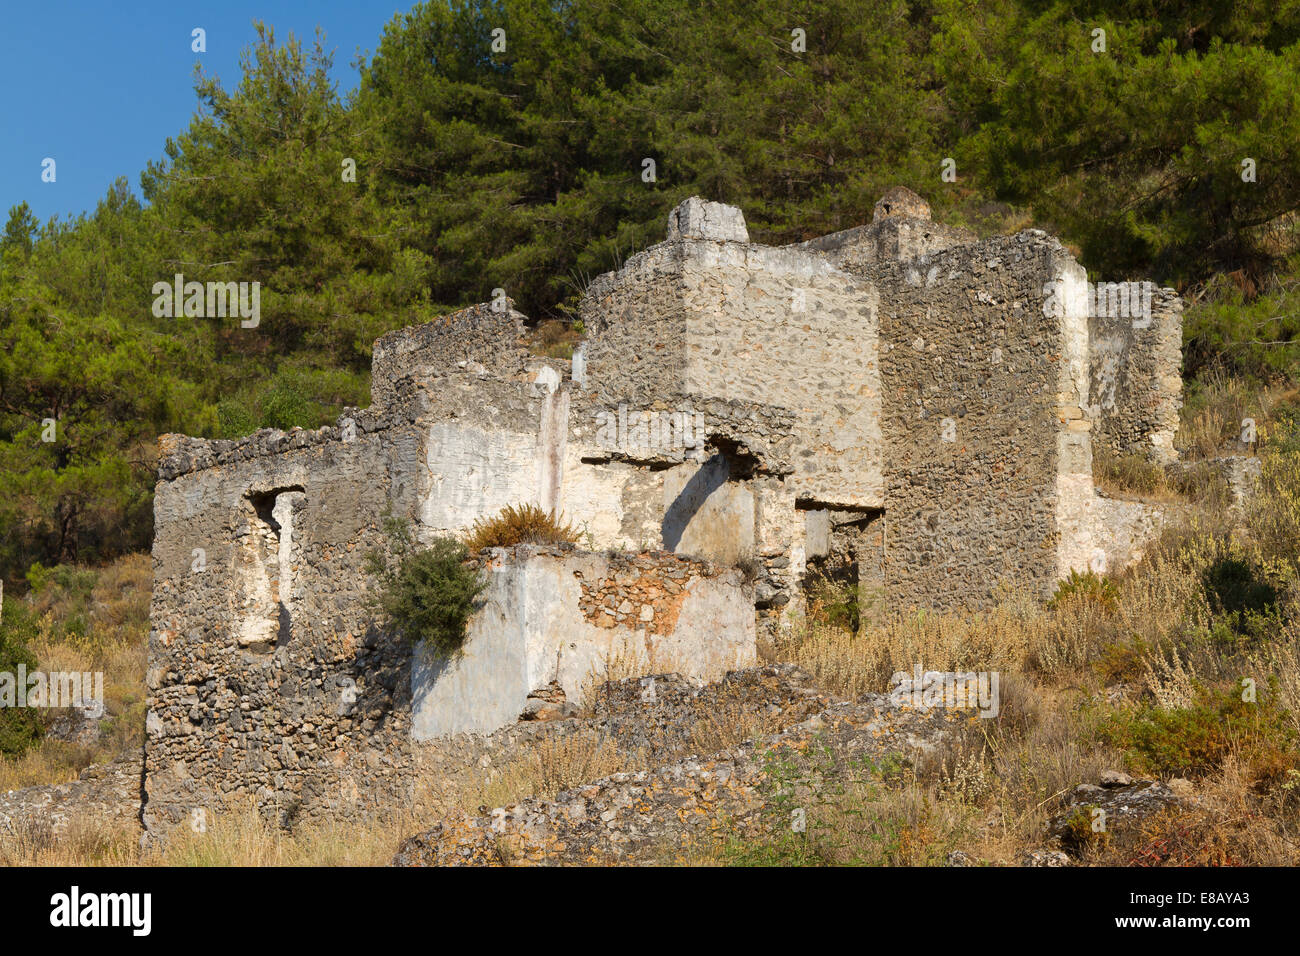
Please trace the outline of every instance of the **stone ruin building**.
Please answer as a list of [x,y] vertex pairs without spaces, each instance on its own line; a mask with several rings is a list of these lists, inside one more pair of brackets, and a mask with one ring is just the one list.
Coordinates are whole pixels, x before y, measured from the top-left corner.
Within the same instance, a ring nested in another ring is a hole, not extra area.
[[[781,248],[750,242],[741,210],[692,197],[671,212],[666,239],[592,282],[579,307],[586,334],[571,362],[534,357],[521,344],[525,320],[504,298],[382,336],[374,345],[371,407],[346,410],[335,428],[260,432],[236,442],[164,435],[158,472],[143,821],[155,835],[237,795],[250,795],[283,819],[365,811],[408,799],[430,742],[463,732],[485,733],[515,722],[549,687],[571,701],[614,660],[640,674],[671,672],[706,681],[754,661],[757,640],[799,617],[808,583],[820,575],[856,585],[886,608],[981,608],[1015,587],[1046,597],[1070,570],[1114,570],[1136,560],[1160,517],[1144,504],[1098,496],[1092,482],[1096,450],[1170,461],[1180,405],[1181,303],[1170,289],[1154,290],[1139,308],[1103,308],[1083,269],[1058,241],[1038,230],[988,239],[931,221],[927,203],[901,187],[881,198],[871,224]],[[581,532],[580,545],[493,551],[483,562],[488,585],[459,656],[435,660],[375,626],[366,554],[384,544],[384,515],[407,517],[418,540],[463,533],[477,519],[526,501],[561,514]]]

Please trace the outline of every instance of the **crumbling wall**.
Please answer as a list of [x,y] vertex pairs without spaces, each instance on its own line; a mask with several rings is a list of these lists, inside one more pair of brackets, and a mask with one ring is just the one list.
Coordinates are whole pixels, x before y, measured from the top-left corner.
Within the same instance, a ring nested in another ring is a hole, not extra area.
[[511,381],[469,371],[427,372],[415,376],[410,386],[414,394],[425,396],[421,422],[421,466],[415,474],[417,534],[424,539],[437,535],[462,534],[479,518],[494,516],[507,506],[531,503],[552,511],[559,503],[568,426],[568,392],[560,388],[554,377],[536,370]]
[[883,498],[879,421],[880,399],[874,290],[818,256],[793,249],[775,249],[719,238],[684,238],[662,243],[630,259],[621,270],[594,281],[583,301],[582,314],[592,333],[585,350],[586,386],[608,405],[720,397],[785,408],[795,414],[794,474],[789,478],[799,499],[848,506],[880,506]]
[[[145,824],[154,835],[250,797],[270,817],[284,821],[365,814],[408,802],[416,779],[411,756],[413,690],[422,695],[416,712],[426,733],[461,729],[430,714],[460,713],[464,719],[501,720],[518,716],[514,690],[535,691],[560,651],[560,678],[571,691],[599,658],[712,676],[752,659],[755,623],[752,583],[742,573],[671,555],[581,558],[581,580],[558,558],[510,571],[489,567],[492,590],[472,629],[458,678],[435,683],[460,690],[431,710],[427,661],[413,669],[411,648],[375,626],[366,556],[388,543],[381,526],[387,513],[413,518],[417,538],[457,532],[506,504],[560,502],[564,495],[570,392],[551,368],[535,367],[508,381],[479,371],[422,366],[389,374],[382,405],[346,412],[336,427],[286,433],[268,430],[236,442],[164,436],[155,501],[154,584],[145,760]],[[741,482],[788,473],[789,413],[713,402],[704,463],[725,455],[729,503],[753,498]],[[675,495],[670,469],[702,467],[676,453],[640,462],[615,447],[601,464],[578,462],[588,474],[615,465],[656,476],[661,494],[655,519],[661,537]],[[715,530],[726,547],[752,546],[752,538]],[[510,653],[523,647],[523,671],[513,672]],[[620,608],[640,594],[633,621]],[[613,595],[612,628],[602,615]]]
[[605,405],[615,405],[624,401],[639,405],[655,400],[672,401],[684,392],[686,354],[683,346],[686,330],[685,281],[680,263],[684,240],[659,245],[632,257],[621,269],[601,275],[591,282],[579,303],[579,315],[588,333],[583,346],[587,385],[602,397]]
[[855,271],[871,263],[897,262],[935,253],[952,247],[976,242],[977,236],[968,230],[932,222],[927,219],[903,218],[891,218],[798,243],[794,248],[821,254],[834,265],[848,271]]
[[991,603],[1001,584],[1024,584],[1045,596],[1058,578],[1058,482],[1063,446],[1088,437],[1076,385],[1086,373],[1086,336],[1071,335],[1049,301],[1052,283],[1064,273],[1083,273],[1059,244],[1040,232],[1032,231],[952,249],[903,263],[875,265],[861,273],[879,288],[886,475],[884,580],[891,604],[947,608]]
[[428,322],[387,333],[374,342],[372,357],[372,405],[385,406],[394,403],[394,382],[421,368],[450,373],[458,369],[485,370],[500,376],[508,376],[524,371],[530,355],[520,342],[524,331],[524,316],[513,309],[512,300],[503,299],[496,302],[478,304],[434,319]]
[[875,204],[872,223],[819,237],[797,244],[791,248],[821,255],[837,267],[855,273],[873,263],[897,262],[935,253],[955,246],[973,243],[979,238],[969,229],[932,222],[929,205],[920,196],[904,187],[894,187]]
[[531,692],[555,681],[572,702],[610,674],[674,672],[690,679],[718,680],[729,670],[754,663],[755,627],[752,592],[740,572],[666,553],[602,554],[525,545],[516,549],[495,551],[484,565],[489,584],[460,651],[447,657],[420,653],[413,674],[413,731],[416,741],[461,732],[491,732],[518,719]]
[[610,405],[595,392],[574,392],[564,466],[562,506],[564,515],[580,529],[580,541],[588,548],[663,549],[721,564],[741,564],[754,569],[756,607],[767,618],[795,598],[803,568],[801,536],[796,521],[795,493],[792,484],[795,415],[784,409],[741,400],[701,399]]
[[1173,442],[1178,427],[1182,397],[1181,359],[1182,327],[1182,301],[1172,289],[1155,289],[1149,297],[1149,316],[1133,309],[1095,308],[1089,320],[1090,344],[1090,414],[1095,424],[1092,436],[1094,448],[1118,456],[1135,453],[1165,465],[1178,457]]
[[211,442],[164,435],[155,503],[154,579],[149,646],[144,823],[155,834],[181,823],[201,826],[207,814],[228,808],[232,800],[253,799],[268,816],[282,820],[361,813],[403,799],[409,791],[409,654],[374,628],[367,605],[366,551],[382,543],[379,525],[394,486],[411,488],[421,443],[413,421],[363,412],[336,428],[285,433],[264,431],[238,442]]

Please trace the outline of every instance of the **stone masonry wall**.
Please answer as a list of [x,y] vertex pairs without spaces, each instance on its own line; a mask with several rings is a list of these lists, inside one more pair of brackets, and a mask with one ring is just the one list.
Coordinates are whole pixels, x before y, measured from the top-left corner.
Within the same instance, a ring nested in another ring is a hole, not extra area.
[[[344,437],[318,433],[263,434],[209,467],[164,477],[182,467],[166,440],[155,500],[154,584],[149,651],[144,823],[155,834],[227,806],[232,798],[253,798],[267,815],[283,820],[360,812],[400,798],[408,790],[409,656],[373,628],[366,606],[365,553],[380,543],[379,522],[397,476],[414,470],[419,436],[409,424]],[[199,443],[186,439],[177,444],[192,452]]]
[[527,545],[484,553],[487,586],[480,609],[471,620],[461,652],[445,659],[418,653],[413,680],[413,733],[417,742],[452,733],[493,731],[519,719],[531,692],[555,683],[570,701],[582,700],[585,690],[610,674],[672,671],[694,680],[718,680],[729,670],[753,663],[755,652],[755,623],[752,590],[738,569],[719,567],[663,552],[602,554],[562,548]]
[[862,273],[880,289],[881,369],[884,391],[887,494],[884,581],[892,604],[947,608],[990,603],[1001,582],[1021,583],[1047,595],[1058,575],[1058,436],[1075,413],[1064,407],[1061,381],[1074,374],[1061,318],[1045,313],[1046,286],[1070,260],[1060,245],[1040,232],[1030,231],[891,265],[875,265]]
[[969,230],[932,222],[928,219],[893,217],[799,243],[795,248],[821,254],[837,267],[853,272],[873,262],[895,262],[935,253],[954,246],[973,243],[979,238]]
[[1179,423],[1182,395],[1181,360],[1182,326],[1182,301],[1172,289],[1156,289],[1151,297],[1151,318],[1116,315],[1095,315],[1090,318],[1090,414],[1096,424],[1092,436],[1093,445],[1118,457],[1133,452],[1165,465],[1175,459],[1174,439]]
[[879,506],[882,500],[880,406],[874,291],[817,255],[790,249],[774,249],[737,241],[680,239],[660,244],[630,259],[621,271],[595,280],[584,299],[582,314],[592,332],[586,347],[586,384],[592,392],[608,405],[718,397],[786,408],[796,417],[793,486],[799,498],[849,506]]
[[391,387],[394,380],[422,367],[445,371],[469,367],[488,370],[500,375],[511,375],[523,371],[529,356],[521,344],[524,316],[513,309],[513,303],[507,299],[497,303],[482,303],[436,318],[428,322],[389,332],[374,342],[372,357],[372,404],[385,405],[392,403]]

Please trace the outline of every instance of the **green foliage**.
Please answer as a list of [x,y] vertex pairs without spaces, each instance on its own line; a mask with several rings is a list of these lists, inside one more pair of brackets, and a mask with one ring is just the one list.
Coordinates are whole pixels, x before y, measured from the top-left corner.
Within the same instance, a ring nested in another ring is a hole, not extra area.
[[[1296,73],[1300,65],[1300,15],[1289,5],[1223,14],[1170,8],[1154,15],[1145,4],[1100,8],[1087,17],[1073,4],[970,3],[965,0],[940,1],[934,43],[938,71],[960,111],[980,120],[979,129],[959,144],[959,163],[979,170],[1002,198],[1032,205],[1039,219],[1055,224],[1080,245],[1090,268],[1109,276],[1146,268],[1167,279],[1202,279],[1217,271],[1241,271],[1244,278],[1261,276],[1273,252],[1260,228],[1293,211],[1300,200],[1300,156],[1294,150],[1300,119]],[[1250,157],[1269,169],[1254,182],[1243,182],[1241,160]],[[1106,51],[1094,50],[1093,29],[1106,30]]]
[[578,531],[552,514],[534,504],[527,503],[517,506],[506,506],[497,516],[477,519],[469,531],[466,542],[470,551],[476,552],[484,548],[499,547],[513,547],[520,544],[546,544],[577,543]]
[[1220,557],[1204,571],[1202,580],[1208,602],[1212,610],[1237,633],[1263,636],[1270,624],[1275,624],[1278,610],[1279,592],[1250,561],[1227,555]]
[[[91,214],[40,224],[24,203],[10,210],[0,242],[0,576],[20,583],[30,563],[91,562],[145,546],[150,530],[154,438],[165,431],[234,438],[260,427],[314,427],[367,400],[370,350],[376,336],[506,290],[527,315],[554,322],[538,333],[537,350],[563,358],[583,330],[568,323],[589,279],[662,238],[667,211],[692,193],[742,206],[755,240],[781,244],[871,221],[873,202],[892,184],[909,185],[930,200],[938,219],[990,228],[1041,224],[1077,246],[1090,273],[1109,279],[1146,276],[1198,292],[1186,318],[1188,371],[1219,367],[1276,379],[1297,368],[1300,180],[1300,18],[1294,5],[1065,4],[1064,0],[892,0],[866,5],[845,0],[570,2],[538,0],[436,0],[394,16],[361,71],[357,93],[343,99],[328,77],[333,58],[319,36],[305,44],[261,24],[234,86],[196,74],[197,113],[141,175],[143,204],[118,180]],[[151,287],[180,271],[188,281],[261,282],[261,324],[249,330],[226,318],[154,318]],[[957,182],[939,180],[940,161],[957,159]],[[1257,182],[1241,181],[1241,158],[1257,160]],[[1107,30],[1106,53],[1092,51],[1094,27]],[[507,51],[491,51],[492,29],[507,32]],[[45,419],[56,421],[57,440],[41,441]],[[793,49],[793,24],[805,31],[806,50]],[[644,159],[655,160],[655,181],[643,180]]]
[[[28,649],[27,644],[35,634],[35,624],[30,610],[20,601],[10,599],[5,603],[0,621],[0,673],[6,673],[13,682],[16,693],[19,665],[25,667],[28,673],[39,667],[36,658]],[[45,731],[39,712],[31,707],[0,707],[0,755],[10,758],[20,756],[25,750],[39,742]]]
[[40,599],[47,604],[56,604],[60,610],[54,625],[54,636],[61,637],[72,635],[85,636],[89,631],[92,595],[97,579],[97,573],[90,569],[68,565],[57,565],[48,569],[37,562],[30,567],[25,578],[31,590],[31,597]]
[[463,643],[467,622],[475,607],[475,600],[485,587],[478,570],[470,561],[466,546],[452,538],[436,538],[427,549],[416,549],[404,521],[387,516],[384,524],[390,540],[390,558],[373,551],[369,557],[369,569],[376,577],[379,587],[376,603],[386,622],[411,643],[419,643],[440,655],[448,655],[458,650]]
[[861,622],[861,589],[859,585],[836,580],[819,573],[810,583],[808,590],[808,600],[811,613],[819,620],[829,626],[857,633]]
[[1077,856],[1086,849],[1101,850],[1110,842],[1110,832],[1104,829],[1094,830],[1094,821],[1093,812],[1097,807],[1085,804],[1076,806],[1064,822],[1064,832],[1061,839],[1064,847]]
[[1117,682],[1136,680],[1144,674],[1144,661],[1152,652],[1152,647],[1136,637],[1126,642],[1105,644],[1102,648],[1097,660],[1092,662],[1093,668],[1107,685]]
[[1068,577],[1060,582],[1048,606],[1055,607],[1069,599],[1078,599],[1095,603],[1106,608],[1113,607],[1118,597],[1118,589],[1113,581],[1090,570],[1082,573],[1072,569]]
[[1139,771],[1164,775],[1198,775],[1218,770],[1227,754],[1238,754],[1249,760],[1271,759],[1276,752],[1294,751],[1297,743],[1295,729],[1288,713],[1277,704],[1276,694],[1260,692],[1256,701],[1243,701],[1240,688],[1200,688],[1196,700],[1187,707],[1163,708],[1153,703],[1104,715],[1098,730],[1102,740],[1127,750]]

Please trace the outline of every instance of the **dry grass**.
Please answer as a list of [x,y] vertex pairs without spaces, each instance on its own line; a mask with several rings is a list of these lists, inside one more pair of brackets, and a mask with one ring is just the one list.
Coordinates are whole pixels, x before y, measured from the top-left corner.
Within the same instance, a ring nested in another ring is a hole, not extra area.
[[486,781],[469,804],[472,808],[507,806],[526,798],[550,799],[560,792],[615,773],[649,769],[643,754],[621,751],[611,739],[590,731],[544,739],[530,748],[509,764],[493,779]]
[[1012,600],[987,612],[969,615],[920,613],[894,614],[856,634],[823,622],[814,606],[802,627],[793,630],[790,637],[777,645],[774,652],[779,659],[797,664],[813,675],[817,684],[832,693],[849,697],[889,691],[892,675],[897,672],[911,673],[918,663],[925,670],[1020,670],[1034,642],[1040,639],[1045,624],[1040,614],[1030,613],[1023,602]]
[[[35,633],[27,644],[44,672],[103,673],[106,719],[101,722],[99,739],[87,747],[47,738],[15,759],[0,760],[0,790],[68,782],[91,763],[100,763],[142,745],[152,566],[148,554],[128,555],[101,569],[73,569],[66,587],[51,582],[28,600],[35,619]],[[70,711],[51,710],[44,715],[51,720]]]
[[1193,460],[1214,457],[1229,453],[1242,453],[1241,439],[1244,419],[1253,419],[1262,438],[1272,424],[1274,413],[1282,403],[1294,397],[1294,389],[1284,386],[1261,386],[1221,374],[1212,374],[1189,391],[1185,399],[1182,420],[1175,438],[1175,445],[1186,459]]
[[1116,455],[1101,446],[1093,449],[1093,473],[1095,487],[1100,493],[1114,497],[1134,498],[1154,502],[1169,502],[1178,500],[1178,491],[1171,485],[1165,469],[1139,454]]
[[48,738],[15,758],[0,759],[0,791],[14,790],[32,786],[66,783],[75,780],[80,772],[93,763],[100,762],[102,751],[97,747],[88,747]]
[[310,823],[287,832],[262,819],[250,803],[221,815],[210,814],[205,832],[197,833],[189,828],[179,828],[171,834],[165,848],[140,855],[137,861],[143,865],[183,866],[383,866],[389,864],[402,840],[430,824],[432,817],[418,812],[386,813],[366,821]]
[[507,506],[498,514],[489,518],[478,518],[466,535],[466,544],[470,551],[476,552],[484,548],[501,547],[513,547],[520,544],[546,544],[577,543],[578,531],[558,517],[531,503]]
[[138,863],[139,830],[130,823],[108,828],[98,821],[72,818],[60,832],[47,820],[22,822],[0,833],[0,866],[129,866]]

